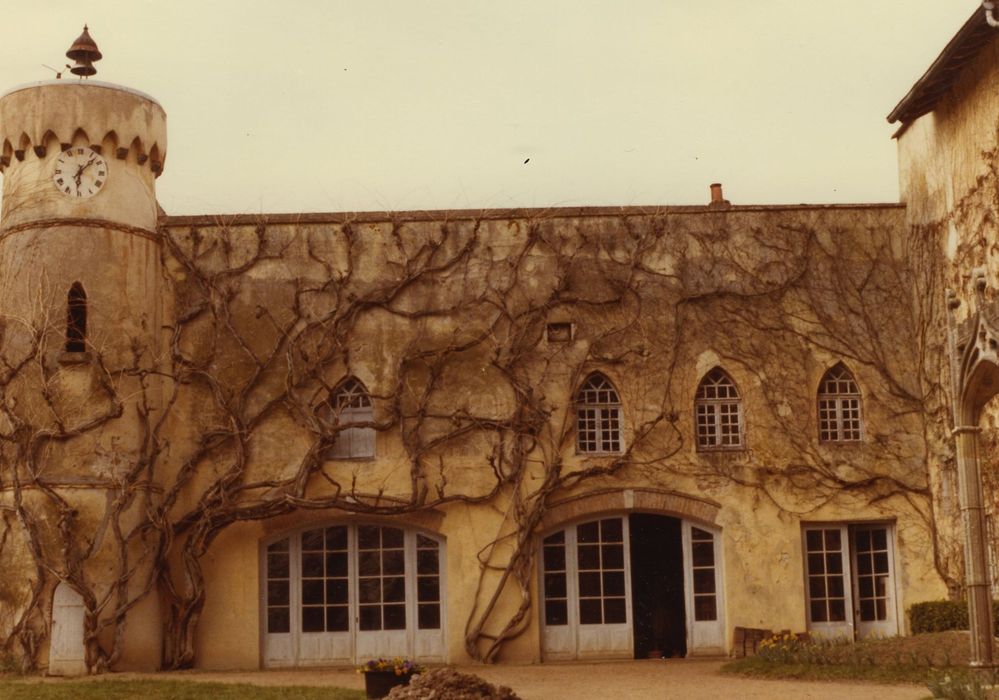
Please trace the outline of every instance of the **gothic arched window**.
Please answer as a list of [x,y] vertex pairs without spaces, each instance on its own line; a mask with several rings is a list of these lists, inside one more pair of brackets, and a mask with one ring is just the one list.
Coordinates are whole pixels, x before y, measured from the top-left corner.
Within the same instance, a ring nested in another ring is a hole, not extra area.
[[577,430],[577,451],[581,453],[621,453],[621,404],[617,391],[607,378],[598,372],[589,376],[580,388],[576,396]]
[[819,440],[825,442],[855,442],[861,440],[861,414],[860,410],[861,396],[858,386],[852,374],[843,363],[838,363],[825,373],[819,385],[818,396],[818,414]]
[[67,296],[67,320],[65,350],[69,352],[83,352],[86,348],[87,320],[87,300],[85,291],[80,283],[76,282],[71,287]]
[[725,371],[717,367],[708,372],[699,384],[695,398],[696,434],[698,450],[737,449],[743,446],[742,412],[741,399],[736,385]]
[[350,376],[339,383],[331,393],[327,408],[331,416],[330,424],[338,429],[332,449],[326,454],[330,458],[337,459],[373,457],[375,453],[375,429],[367,425],[373,420],[372,404],[367,390],[357,378]]

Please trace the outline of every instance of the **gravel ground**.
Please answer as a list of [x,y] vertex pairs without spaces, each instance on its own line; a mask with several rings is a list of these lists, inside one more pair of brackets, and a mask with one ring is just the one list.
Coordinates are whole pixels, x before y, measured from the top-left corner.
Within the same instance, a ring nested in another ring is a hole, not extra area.
[[[870,697],[879,700],[916,700],[928,697],[929,693],[924,686],[829,682],[812,682],[752,679],[718,674],[722,660],[674,660],[665,661],[636,661],[562,664],[470,666],[456,667],[460,671],[479,675],[491,683],[510,686],[523,700],[549,700],[565,698],[569,700],[681,700],[703,698],[714,700],[769,700],[776,698],[819,700],[862,700]],[[363,689],[363,678],[351,669],[298,669],[285,671],[225,672],[183,672],[148,674],[116,674],[116,678],[148,678],[281,685],[334,686]]]

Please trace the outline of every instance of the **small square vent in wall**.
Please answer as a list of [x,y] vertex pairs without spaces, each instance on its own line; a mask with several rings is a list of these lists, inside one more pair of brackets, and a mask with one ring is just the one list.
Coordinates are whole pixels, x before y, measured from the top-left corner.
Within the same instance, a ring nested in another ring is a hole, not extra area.
[[573,324],[568,322],[563,322],[559,323],[551,323],[547,324],[547,338],[548,342],[568,342],[572,340],[573,332]]

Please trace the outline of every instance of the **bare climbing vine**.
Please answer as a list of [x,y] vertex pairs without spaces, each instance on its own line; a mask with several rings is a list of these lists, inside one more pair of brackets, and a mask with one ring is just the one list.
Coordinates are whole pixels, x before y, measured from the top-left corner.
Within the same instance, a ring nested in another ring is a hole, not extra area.
[[[70,366],[57,357],[64,330],[59,285],[40,280],[36,315],[1,319],[0,338],[0,568],[18,573],[0,583],[0,646],[34,669],[50,630],[51,590],[61,581],[84,597],[86,664],[93,673],[112,669],[122,656],[129,611],[153,595],[165,603],[164,666],[190,668],[197,657],[196,629],[207,601],[203,560],[218,536],[232,527],[297,511],[396,515],[482,504],[502,512],[501,525],[479,552],[478,592],[465,624],[465,648],[472,658],[489,662],[530,626],[535,599],[535,540],[550,504],[587,488],[650,484],[725,501],[727,492],[788,517],[806,517],[832,502],[913,512],[924,525],[920,533],[947,581],[957,581],[952,550],[937,537],[929,455],[939,439],[943,369],[933,364],[939,275],[929,261],[932,247],[914,233],[904,255],[897,239],[902,215],[890,209],[800,210],[623,213],[574,218],[557,213],[425,219],[347,217],[318,223],[271,219],[164,224],[158,235],[166,273],[163,332],[135,333],[128,353],[110,349],[114,341],[89,338],[87,362]],[[747,415],[747,450],[701,455],[691,444],[693,392],[702,374],[718,363],[738,380]],[[815,387],[824,369],[841,359],[863,380],[868,438],[863,448],[829,448],[816,440]],[[576,455],[573,391],[593,370],[607,373],[622,395],[626,423],[624,451],[608,456]],[[362,375],[375,405],[371,422],[340,425],[320,409],[337,383],[348,375]],[[376,430],[380,452],[374,464],[327,459],[341,431],[360,426]],[[544,331],[551,321],[574,322],[577,334],[568,342],[549,342]]]

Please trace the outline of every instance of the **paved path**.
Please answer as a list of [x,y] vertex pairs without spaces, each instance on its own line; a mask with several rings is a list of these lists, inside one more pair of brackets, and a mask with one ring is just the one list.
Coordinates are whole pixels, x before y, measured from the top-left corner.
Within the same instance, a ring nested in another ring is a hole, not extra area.
[[[530,665],[501,665],[456,667],[461,671],[474,673],[496,684],[509,685],[524,700],[680,700],[704,698],[711,700],[866,700],[918,700],[930,696],[923,685],[885,685],[860,683],[760,680],[719,674],[718,670],[723,662],[715,660],[670,660],[665,662],[641,661]],[[119,678],[133,677],[250,683],[262,685],[297,685],[363,688],[363,678],[351,669],[297,669],[284,671],[226,672],[190,672],[147,674],[115,674]]]

